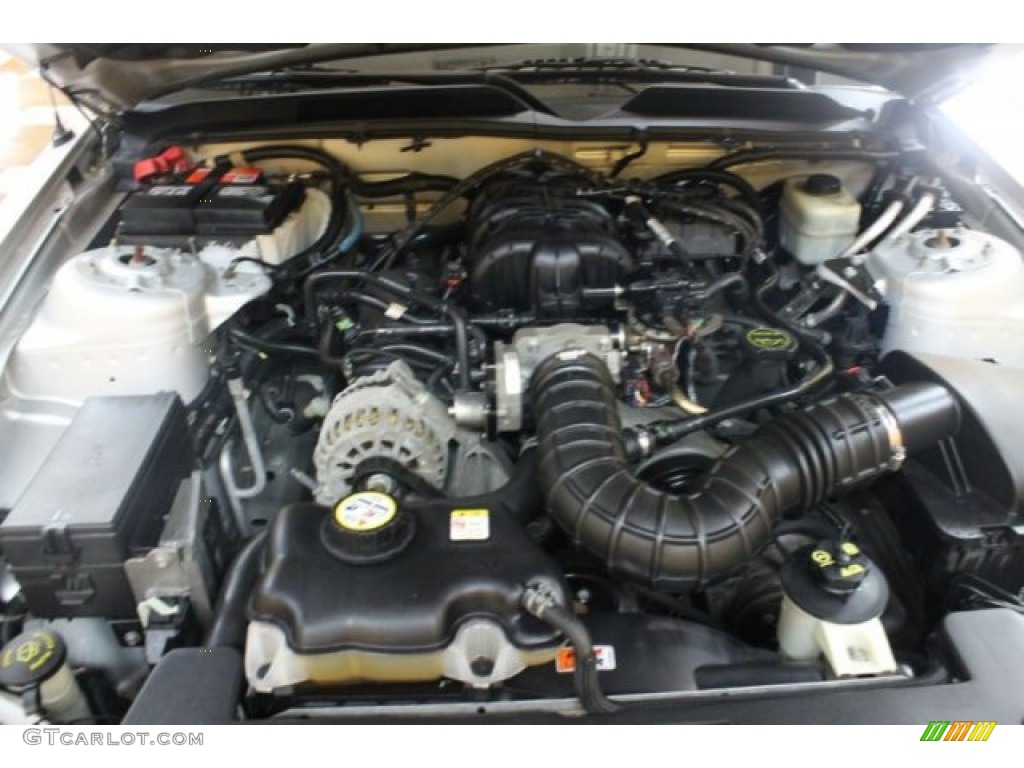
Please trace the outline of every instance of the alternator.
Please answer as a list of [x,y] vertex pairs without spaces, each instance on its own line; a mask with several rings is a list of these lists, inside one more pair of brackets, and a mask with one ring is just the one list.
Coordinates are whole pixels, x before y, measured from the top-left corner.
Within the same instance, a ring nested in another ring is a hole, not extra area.
[[336,397],[325,419],[314,454],[317,479],[316,499],[320,504],[331,505],[351,490],[350,481],[358,465],[365,459],[383,457],[398,461],[435,487],[443,487],[448,467],[448,443],[454,437],[455,427],[444,404],[427,390],[404,362],[397,361],[370,376],[359,378]]

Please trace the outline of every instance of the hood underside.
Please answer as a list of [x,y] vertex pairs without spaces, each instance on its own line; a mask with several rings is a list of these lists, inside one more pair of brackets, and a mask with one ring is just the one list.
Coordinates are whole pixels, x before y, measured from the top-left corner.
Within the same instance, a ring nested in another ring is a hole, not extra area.
[[[53,82],[79,93],[92,93],[115,109],[131,107],[141,102],[213,79],[315,64],[347,67],[347,62],[363,64],[372,57],[463,51],[468,55],[453,62],[471,70],[482,60],[490,63],[488,49],[501,52],[493,58],[497,64],[516,60],[513,46],[492,46],[481,44],[248,44],[111,44],[26,44],[7,47],[12,53],[41,67]],[[701,51],[720,56],[769,62],[785,67],[816,71],[878,86],[910,98],[936,100],[947,96],[967,83],[978,64],[1002,46],[982,44],[699,44],[651,44],[652,49]],[[537,58],[538,46],[531,46],[523,58]],[[648,46],[617,46],[634,51]],[[560,55],[553,45],[553,57]]]

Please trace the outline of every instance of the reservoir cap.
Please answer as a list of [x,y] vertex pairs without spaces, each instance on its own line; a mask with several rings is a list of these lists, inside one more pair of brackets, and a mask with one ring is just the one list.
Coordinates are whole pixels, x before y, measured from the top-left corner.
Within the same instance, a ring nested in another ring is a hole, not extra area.
[[842,189],[842,184],[838,177],[828,174],[813,174],[806,179],[803,186],[806,193],[812,196],[828,196],[838,194]]
[[826,540],[795,551],[783,566],[781,576],[783,591],[797,607],[814,617],[830,623],[847,625],[863,623],[879,617],[887,605],[889,594],[887,580],[882,572],[853,542],[846,540]]
[[374,491],[364,491],[347,496],[337,503],[329,516],[325,517],[321,530],[321,539],[325,547],[338,559],[354,564],[378,562],[389,559],[403,550],[411,541],[415,532],[414,518],[402,510],[396,499],[385,493]]
[[63,640],[58,634],[49,631],[37,630],[19,635],[6,644],[0,652],[0,686],[16,691],[40,684],[57,672],[64,663],[66,656],[66,647]]
[[744,347],[750,357],[757,360],[791,360],[798,349],[798,343],[792,334],[780,328],[768,327],[756,327],[747,329],[744,333],[742,339]]

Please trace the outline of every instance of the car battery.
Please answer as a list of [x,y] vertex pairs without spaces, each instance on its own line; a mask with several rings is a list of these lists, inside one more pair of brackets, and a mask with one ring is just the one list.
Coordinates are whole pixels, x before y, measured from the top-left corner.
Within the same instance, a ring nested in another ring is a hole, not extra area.
[[117,235],[126,242],[133,242],[133,238],[157,236],[193,237],[197,236],[250,237],[271,232],[292,212],[301,205],[305,194],[303,185],[298,182],[276,183],[241,183],[209,177],[195,184],[155,184],[129,195],[120,208],[120,223]]
[[0,527],[0,550],[21,587],[31,613],[44,618],[89,616],[122,619],[136,618],[136,603],[123,566],[126,559],[149,550],[158,542],[163,523],[183,479],[192,471],[193,458],[185,408],[177,394],[165,393],[142,396],[88,398]]

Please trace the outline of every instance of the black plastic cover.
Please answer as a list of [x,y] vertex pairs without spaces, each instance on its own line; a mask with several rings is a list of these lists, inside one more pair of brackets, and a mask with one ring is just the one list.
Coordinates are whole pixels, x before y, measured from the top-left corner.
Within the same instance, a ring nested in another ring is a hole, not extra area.
[[303,201],[305,191],[299,182],[284,184],[224,184],[207,187],[203,185],[154,185],[129,196],[121,206],[119,236],[187,236],[198,235],[253,236],[270,232]]
[[243,678],[241,654],[232,647],[176,649],[170,652],[159,661],[122,721],[122,726],[145,725],[207,725],[226,724],[234,720],[241,694]]
[[631,114],[658,117],[712,118],[730,120],[765,120],[823,124],[834,123],[868,117],[866,113],[849,107],[820,92],[803,90],[723,88],[679,85],[657,85],[647,87],[622,106],[621,111]]
[[[899,483],[887,483],[879,492],[895,495],[886,503],[901,505],[906,512],[894,518],[925,567],[931,582],[938,587],[949,575],[961,573],[982,577],[1014,593],[1024,584],[1024,440],[1024,413],[1019,405],[1024,386],[1024,371],[990,362],[894,351],[883,359],[882,371],[895,382],[929,381],[942,383],[957,394],[962,412],[962,426],[957,434],[906,463]],[[909,490],[914,503],[904,501]]]
[[[934,355],[892,352],[883,359],[882,370],[895,384],[911,381],[929,381],[941,383],[957,394],[963,413],[963,425],[954,440],[963,463],[963,469],[973,488],[984,493],[1008,511],[1018,512],[1024,504],[1024,412],[1020,405],[1024,386],[1024,370],[978,360],[971,360]],[[944,476],[947,462],[940,450],[936,449],[920,457],[919,462]]]
[[579,318],[588,313],[612,308],[613,298],[583,300],[584,289],[613,288],[632,267],[631,256],[620,241],[609,213],[595,202],[576,197],[574,187],[563,181],[554,186],[522,182],[494,186],[484,200],[478,200],[471,211],[468,267],[473,304],[481,311],[517,310],[530,311],[543,318]]
[[[449,499],[407,505],[405,512],[416,518],[414,539],[400,555],[382,562],[351,564],[335,558],[323,545],[320,532],[327,508],[313,504],[296,504],[279,511],[270,530],[263,579],[258,583],[249,607],[249,619],[273,622],[285,632],[289,645],[299,653],[351,649],[396,653],[426,651],[447,647],[461,623],[472,618],[486,618],[499,623],[512,643],[519,647],[542,647],[557,640],[557,632],[521,611],[519,599],[527,583],[545,583],[566,603],[559,565],[530,540],[523,527],[504,508],[497,495],[452,503]],[[474,510],[473,533],[467,534],[455,515],[456,511]],[[487,539],[452,540],[461,536],[483,535],[480,510],[487,510]]]
[[[779,658],[772,652],[747,646],[724,632],[698,624],[671,618],[632,613],[595,613],[582,617],[596,647],[608,647],[612,649],[599,674],[604,693],[623,694],[697,690],[700,686],[699,678],[703,669],[728,667],[776,662]],[[555,664],[527,668],[509,684],[517,689],[544,691],[549,695],[573,696],[573,675],[557,672]]]
[[43,617],[102,616],[110,618],[135,618],[135,602],[123,568],[123,561],[156,545],[164,520],[182,480],[192,468],[192,455],[184,405],[176,394],[167,392],[146,396],[88,398],[0,527],[0,548],[10,564],[33,613]]

